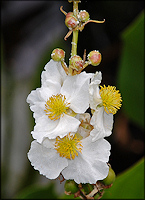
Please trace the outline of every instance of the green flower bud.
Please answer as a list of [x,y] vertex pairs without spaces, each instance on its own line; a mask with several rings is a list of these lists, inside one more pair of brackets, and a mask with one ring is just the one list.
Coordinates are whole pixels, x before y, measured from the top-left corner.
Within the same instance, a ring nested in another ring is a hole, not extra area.
[[102,57],[100,52],[99,54],[99,51],[94,50],[92,51],[88,54],[88,59],[91,65],[96,66],[100,64]]
[[74,69],[78,71],[82,69],[83,67],[83,61],[81,57],[77,55],[75,55],[71,57],[70,60],[70,66],[73,70]]
[[64,187],[66,192],[70,192],[72,194],[76,193],[78,190],[78,186],[76,182],[72,180],[66,180]]
[[83,22],[84,22],[88,21],[90,16],[89,17],[89,13],[85,10],[82,10],[80,11],[78,16],[80,21]]
[[70,12],[66,14],[65,23],[65,24],[69,29],[73,29],[74,28],[78,25],[78,21],[76,17],[74,15],[73,17],[73,12]]
[[102,181],[103,184],[106,185],[110,185],[114,182],[116,177],[115,173],[111,167],[109,167],[109,172],[107,177],[103,180]]
[[53,50],[51,54],[51,57],[53,60],[58,62],[64,60],[65,54],[66,53],[62,50],[63,49],[57,48]]
[[89,194],[94,188],[94,186],[88,183],[84,184],[82,184],[82,186],[84,190],[85,194]]

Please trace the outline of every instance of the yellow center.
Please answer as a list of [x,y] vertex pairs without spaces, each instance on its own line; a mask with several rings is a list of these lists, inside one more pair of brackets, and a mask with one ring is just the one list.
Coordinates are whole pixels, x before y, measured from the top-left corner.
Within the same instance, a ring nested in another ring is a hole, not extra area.
[[56,120],[60,118],[60,117],[64,115],[64,113],[67,113],[67,109],[69,108],[69,103],[66,102],[66,100],[65,96],[62,95],[62,94],[58,94],[56,95],[52,95],[47,101],[45,105],[45,110],[44,110],[48,116],[51,120]]
[[117,91],[115,86],[110,86],[106,87],[105,85],[103,86],[99,86],[101,87],[100,90],[100,95],[102,99],[104,108],[105,110],[108,114],[110,113],[114,114],[116,113],[119,108],[120,110],[121,104],[121,100],[122,102],[121,95],[122,94],[120,94],[118,89]]
[[56,138],[55,147],[55,148],[61,157],[64,157],[68,159],[74,159],[76,155],[77,156],[78,156],[78,152],[82,153],[81,152],[82,148],[80,147],[83,147],[80,140],[79,139],[75,134],[75,136],[68,134],[68,135],[62,138],[58,137]]

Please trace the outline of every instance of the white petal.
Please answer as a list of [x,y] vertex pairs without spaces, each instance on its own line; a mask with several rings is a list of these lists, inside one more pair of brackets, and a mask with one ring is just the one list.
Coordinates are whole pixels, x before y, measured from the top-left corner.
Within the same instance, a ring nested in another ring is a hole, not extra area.
[[41,143],[44,138],[44,137],[48,137],[50,139],[54,139],[58,136],[62,138],[62,137],[66,136],[69,132],[76,132],[80,124],[80,121],[77,119],[68,115],[64,114],[64,116],[59,119],[54,121],[55,120],[50,120],[47,116],[43,116],[37,120],[37,122],[35,126],[34,127],[34,131],[31,132],[32,135],[34,139]]
[[85,72],[83,72],[79,74],[74,76],[68,76],[64,82],[64,83],[61,89],[61,93],[66,96],[66,101],[70,103],[70,107],[73,111],[77,113],[81,113],[85,112],[88,107],[89,107],[89,91],[88,93],[90,79],[92,75],[93,74],[88,74]]
[[90,124],[94,126],[94,128],[90,133],[90,134],[93,138],[92,142],[93,141],[95,141],[101,138],[103,138],[111,135],[113,126],[113,114],[108,114],[105,112],[103,107],[101,107],[97,109],[94,113],[91,119]]
[[32,90],[30,94],[28,96],[26,100],[28,104],[29,102],[29,104],[31,105],[29,106],[34,105],[35,102],[40,102],[42,100],[39,95],[40,88],[35,89],[37,90]]
[[39,94],[44,101],[46,102],[49,98],[50,97],[53,95],[59,94],[60,92],[60,87],[61,86],[57,85],[57,88],[55,84],[52,85],[54,86],[50,88],[48,87],[41,87],[40,92],[39,90]]
[[36,124],[34,127],[34,131],[31,132],[32,135],[34,139],[35,139],[39,142],[41,143],[44,137],[47,137],[52,134],[53,131],[57,126],[59,122],[59,120],[53,121],[55,120],[51,120],[47,117],[49,116],[44,115],[43,116],[37,119]]
[[31,147],[28,153],[28,157],[31,163],[31,165],[43,175],[50,179],[54,179],[58,177],[61,172],[68,164],[66,159],[61,157],[60,157],[58,153],[57,154],[55,149],[53,149],[47,148],[40,144],[36,142],[36,140],[31,143]]
[[60,92],[60,85],[58,84],[52,84],[51,87],[47,88],[49,87],[45,87],[37,88],[37,89],[32,91],[28,96],[27,98],[27,102],[30,103],[30,109],[34,112],[33,116],[36,120],[40,117],[41,117],[46,114],[44,110],[45,110],[45,105],[48,99],[53,95],[59,94]]
[[100,91],[99,86],[100,83],[102,78],[101,72],[96,72],[96,73],[92,79],[91,80],[90,86],[89,86],[90,102],[90,108],[92,109],[96,109],[97,105],[101,103],[102,101],[99,91]]
[[44,101],[42,102],[35,102],[35,105],[30,106],[31,111],[35,112],[33,114],[33,116],[36,120],[37,122],[37,119],[41,117],[45,114],[44,111],[45,106],[45,102]]
[[67,75],[66,74],[64,70],[61,65],[61,62],[58,62],[54,61],[51,59],[45,66],[45,68],[43,68],[47,71],[43,71],[41,76],[42,80],[42,85],[45,86],[49,87],[49,81],[54,82],[52,83],[56,83],[56,82],[60,84],[61,86],[63,83],[63,82]]
[[80,121],[77,119],[68,115],[64,114],[64,116],[59,119],[59,122],[55,129],[51,132],[52,133],[48,135],[49,140],[50,139],[53,139],[57,137],[58,136],[62,137],[61,138],[68,134],[70,132],[76,132],[80,124]]
[[60,93],[61,85],[59,82],[55,82],[51,80],[47,80],[47,82],[46,80],[47,84],[43,84],[42,87],[47,88],[49,88],[52,92],[53,95],[59,94]]
[[79,153],[79,155],[77,158],[76,156],[74,160],[68,160],[68,167],[65,168],[62,172],[63,175],[65,179],[74,179],[75,182],[79,184],[80,183],[87,183],[94,184],[97,182],[95,181],[101,180],[107,177],[109,169],[109,168],[106,162],[108,162],[110,153],[110,145],[106,140],[102,139],[92,143],[91,140],[93,140],[89,137],[83,140],[82,139],[83,151],[82,149],[82,154]]
[[94,73],[91,79],[91,83],[98,85],[101,83],[102,77],[102,73],[99,71],[100,72],[96,71],[95,75]]

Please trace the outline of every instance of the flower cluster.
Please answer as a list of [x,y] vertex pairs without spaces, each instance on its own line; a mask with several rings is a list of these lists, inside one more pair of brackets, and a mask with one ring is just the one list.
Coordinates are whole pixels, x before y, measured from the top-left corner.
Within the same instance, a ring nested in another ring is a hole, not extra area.
[[[99,86],[101,82],[101,72],[96,72],[95,74],[83,72],[79,74],[72,76],[66,74],[60,62],[56,62],[52,58],[46,65],[41,77],[41,88],[31,91],[27,98],[27,101],[30,105],[30,109],[34,112],[33,116],[36,124],[32,133],[33,138],[36,139],[32,142],[28,157],[35,169],[39,170],[40,173],[51,179],[57,178],[61,173],[65,179],[72,179],[77,183],[86,183],[95,184],[97,180],[103,180],[108,174],[109,168],[107,164],[110,153],[110,144],[103,138],[112,134],[113,120],[113,116],[120,107],[121,98],[119,93],[114,86]],[[89,107],[91,108],[92,114],[86,112]]]
[[[34,140],[28,153],[28,157],[33,167],[49,179],[56,179],[61,174],[65,180],[73,180],[78,184],[96,184],[97,181],[105,179],[109,172],[109,167],[108,163],[109,159],[111,146],[109,142],[104,138],[111,135],[113,126],[113,116],[121,106],[121,96],[118,90],[113,86],[101,86],[102,74],[99,70],[94,73],[87,73],[83,71],[85,63],[84,64],[78,55],[71,56],[69,67],[64,61],[65,53],[62,49],[58,48],[53,50],[51,57],[52,59],[45,65],[44,70],[41,75],[41,87],[34,90],[28,95],[27,100],[29,104],[35,120],[35,124],[34,129],[31,133]],[[97,66],[101,61],[101,54],[97,51],[92,51],[88,56],[89,65]],[[79,17],[84,17],[83,12],[79,12]],[[68,16],[72,18],[72,14]],[[87,111],[91,109],[91,113]]]

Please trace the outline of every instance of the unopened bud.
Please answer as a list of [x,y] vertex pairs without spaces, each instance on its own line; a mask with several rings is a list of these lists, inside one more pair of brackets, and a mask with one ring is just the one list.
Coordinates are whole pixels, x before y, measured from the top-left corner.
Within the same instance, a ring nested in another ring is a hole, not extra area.
[[74,69],[78,71],[82,69],[83,67],[83,61],[81,57],[77,55],[75,55],[71,57],[70,60],[70,66],[73,70]]
[[77,183],[72,180],[66,180],[64,187],[66,192],[70,192],[72,194],[76,193],[78,191],[78,187]]
[[78,21],[76,17],[74,15],[73,17],[73,12],[70,12],[66,14],[65,23],[65,24],[69,29],[73,29],[74,28],[78,25]]
[[79,20],[83,22],[84,22],[88,21],[90,16],[89,17],[89,13],[85,10],[83,10],[79,12]]
[[104,185],[110,185],[114,182],[116,177],[115,173],[111,167],[109,167],[109,172],[107,177],[103,180],[102,181]]
[[91,51],[88,55],[88,60],[89,60],[91,65],[95,66],[99,65],[102,59],[101,53],[98,51],[95,50]]
[[94,186],[88,183],[84,184],[82,184],[82,186],[84,190],[85,194],[89,194],[94,188]]
[[53,50],[51,54],[51,57],[53,60],[58,62],[63,60],[65,56],[65,52],[61,49],[59,48],[57,48]]

